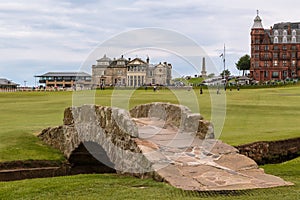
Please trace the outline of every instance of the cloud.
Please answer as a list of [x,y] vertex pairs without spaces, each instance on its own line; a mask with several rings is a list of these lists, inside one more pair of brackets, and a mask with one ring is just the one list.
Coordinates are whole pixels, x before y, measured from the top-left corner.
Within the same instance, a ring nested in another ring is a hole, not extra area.
[[[234,71],[235,63],[239,57],[249,52],[249,45],[250,30],[258,8],[264,25],[266,28],[277,22],[298,20],[298,8],[293,0],[287,0],[283,1],[275,0],[271,2],[256,0],[248,1],[228,0],[224,1],[194,0],[177,1],[165,0],[118,0],[114,1],[94,0],[26,0],[28,1],[18,0],[11,2],[0,0],[0,73],[14,79],[16,71],[27,70],[26,76],[32,75],[29,79],[41,69],[32,63],[43,63],[43,70],[48,71],[58,66],[63,70],[65,66],[76,66],[81,64],[95,47],[122,32],[149,27],[161,28],[178,32],[186,36],[202,47],[212,59],[216,66],[220,65],[218,56],[222,50],[225,42],[227,49],[227,65]],[[144,40],[148,36],[144,36],[136,39],[131,43],[146,44]],[[13,67],[14,71],[10,73],[6,72],[7,65]],[[179,40],[176,46],[183,48]],[[94,55],[93,59],[102,55]],[[128,46],[133,45],[127,42]],[[174,62],[179,61],[174,58]],[[174,67],[177,63],[172,63]],[[123,44],[121,40],[119,45]]]

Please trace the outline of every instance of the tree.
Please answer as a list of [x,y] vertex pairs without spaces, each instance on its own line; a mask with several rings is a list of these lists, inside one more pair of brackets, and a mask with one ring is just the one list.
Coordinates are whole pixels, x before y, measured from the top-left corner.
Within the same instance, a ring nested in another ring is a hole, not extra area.
[[246,55],[242,56],[238,61],[236,64],[236,66],[238,70],[242,70],[243,72],[243,77],[245,74],[245,70],[249,70],[250,68],[250,57],[247,53]]
[[227,69],[225,71],[224,69],[220,75],[223,77],[224,75],[224,71],[225,73],[225,77],[228,76],[230,76],[231,72]]

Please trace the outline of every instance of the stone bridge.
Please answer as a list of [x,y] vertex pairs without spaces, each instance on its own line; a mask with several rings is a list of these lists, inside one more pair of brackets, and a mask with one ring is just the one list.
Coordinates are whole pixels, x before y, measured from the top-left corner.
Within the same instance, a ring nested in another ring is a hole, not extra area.
[[81,160],[80,153],[83,148],[100,163],[96,168],[102,168],[104,172],[113,170],[121,174],[130,174],[141,178],[150,177],[159,181],[164,181],[178,188],[189,190],[205,191],[212,190],[235,190],[273,187],[291,185],[292,183],[286,182],[280,178],[264,173],[253,160],[238,153],[237,149],[218,140],[214,139],[213,125],[199,114],[192,113],[187,107],[168,103],[152,103],[137,106],[128,112],[122,109],[93,105],[84,105],[80,107],[72,107],[65,109],[63,125],[43,130],[39,137],[46,143],[62,152],[69,161],[75,160],[79,164]]

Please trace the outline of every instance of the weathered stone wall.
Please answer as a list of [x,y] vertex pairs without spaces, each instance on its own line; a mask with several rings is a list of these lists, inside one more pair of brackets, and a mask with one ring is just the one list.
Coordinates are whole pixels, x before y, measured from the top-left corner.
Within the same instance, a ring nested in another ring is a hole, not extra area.
[[[138,137],[138,129],[136,124],[131,117],[139,118],[140,117],[154,117],[164,120],[168,123],[178,127],[181,132],[195,133],[201,139],[214,137],[213,129],[213,125],[207,121],[199,114],[193,114],[188,108],[184,106],[165,103],[153,103],[135,107],[129,112],[125,110],[121,109],[102,106],[90,105],[86,105],[79,107],[71,107],[65,109],[64,114],[63,125],[57,127],[44,129],[39,136],[43,141],[64,153],[65,157],[69,159],[71,155],[80,144],[84,144],[87,151],[94,152],[89,145],[85,145],[91,142],[99,144],[107,154],[110,162],[104,163],[110,167],[115,169],[119,172],[131,173],[135,173],[139,176],[150,175],[143,172],[152,172],[152,164],[146,159],[137,143]],[[97,154],[92,156],[97,158]]]
[[277,141],[268,141],[256,142],[249,144],[241,145],[236,147],[239,151],[240,153],[249,157],[256,161],[258,164],[279,163],[299,156],[300,154],[300,138],[294,138],[292,139],[283,140]]
[[[110,160],[116,166],[109,166],[114,168],[118,171],[131,173],[132,172],[138,172],[142,173],[144,169],[150,171],[151,165],[144,157],[136,143],[135,140],[138,134],[137,126],[135,124],[130,118],[129,113],[126,111],[121,109],[101,106],[89,105],[85,105],[81,107],[66,108],[64,115],[64,125],[58,127],[45,129],[39,136],[45,142],[53,147],[58,149],[63,152],[67,159],[71,154],[81,143],[90,142],[94,142],[100,145],[106,152]],[[85,146],[89,151],[89,145]]]
[[196,113],[192,113],[190,109],[184,106],[175,104],[165,103],[155,102],[157,103],[144,104],[137,106],[130,110],[130,115],[135,118],[152,118],[150,117],[158,118],[163,120],[167,123],[171,124],[179,128],[182,132],[194,133],[201,139],[207,138],[211,139],[214,138],[214,131],[212,123],[204,119],[200,114]]

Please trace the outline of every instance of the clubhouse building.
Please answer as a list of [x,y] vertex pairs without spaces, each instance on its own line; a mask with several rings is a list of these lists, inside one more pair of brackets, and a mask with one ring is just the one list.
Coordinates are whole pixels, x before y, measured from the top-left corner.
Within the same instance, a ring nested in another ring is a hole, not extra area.
[[97,60],[97,64],[92,66],[92,81],[95,87],[106,86],[104,85],[117,86],[123,86],[136,87],[148,85],[170,85],[172,77],[171,73],[172,69],[172,64],[165,62],[154,65],[149,63],[149,56],[145,61],[140,58],[135,58],[131,60],[131,58],[126,59],[122,56],[117,59],[111,59],[105,55],[101,59]]
[[291,22],[277,23],[270,27],[270,29],[264,29],[261,19],[257,12],[257,15],[254,20],[254,23],[251,30],[251,56],[250,73],[250,77],[254,80],[262,82],[271,80],[275,80],[296,79],[300,78],[300,22],[295,23]]

